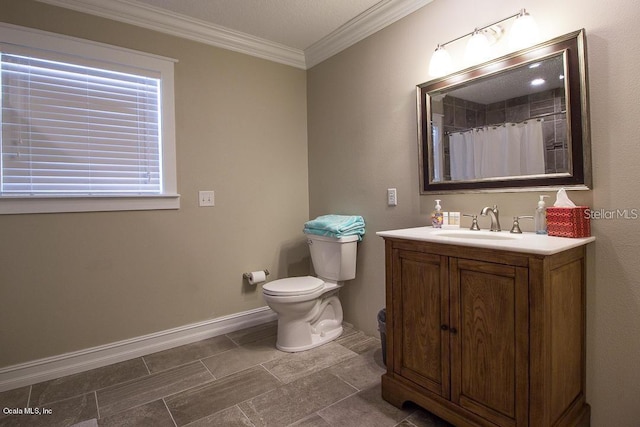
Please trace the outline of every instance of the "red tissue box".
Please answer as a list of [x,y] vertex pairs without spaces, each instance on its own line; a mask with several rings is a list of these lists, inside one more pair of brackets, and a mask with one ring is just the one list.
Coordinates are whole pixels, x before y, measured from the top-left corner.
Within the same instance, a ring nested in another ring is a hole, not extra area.
[[577,238],[588,237],[591,235],[590,224],[590,218],[588,213],[589,207],[585,206],[577,206],[575,207],[550,207],[546,209],[547,221],[547,227],[548,235],[553,236]]

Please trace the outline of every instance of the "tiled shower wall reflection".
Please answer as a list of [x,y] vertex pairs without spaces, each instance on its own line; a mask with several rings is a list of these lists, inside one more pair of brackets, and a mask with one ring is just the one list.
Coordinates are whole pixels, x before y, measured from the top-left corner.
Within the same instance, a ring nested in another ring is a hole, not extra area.
[[[566,112],[566,105],[563,87],[530,95],[510,99],[486,105],[449,96],[443,98],[444,161],[445,165],[445,180],[450,180],[449,133],[485,126],[501,124],[506,122],[518,123],[543,114]],[[540,118],[543,122],[543,134],[545,146],[545,167],[546,173],[568,172],[568,151],[566,137],[567,132],[566,121],[566,114],[557,114]]]

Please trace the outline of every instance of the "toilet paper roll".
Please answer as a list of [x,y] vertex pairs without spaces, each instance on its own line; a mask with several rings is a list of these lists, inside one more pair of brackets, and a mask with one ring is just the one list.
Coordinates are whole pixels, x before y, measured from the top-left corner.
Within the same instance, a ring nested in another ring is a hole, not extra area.
[[266,275],[264,271],[254,271],[249,273],[248,282],[253,285],[263,282],[266,280]]

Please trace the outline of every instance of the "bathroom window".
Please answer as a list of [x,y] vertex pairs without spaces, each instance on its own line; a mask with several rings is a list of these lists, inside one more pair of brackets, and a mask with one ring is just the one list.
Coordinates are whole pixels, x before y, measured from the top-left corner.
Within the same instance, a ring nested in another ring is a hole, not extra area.
[[2,24],[0,30],[1,116],[0,213],[22,213],[153,209],[179,208],[179,198],[176,192],[173,91],[173,60],[96,43]]

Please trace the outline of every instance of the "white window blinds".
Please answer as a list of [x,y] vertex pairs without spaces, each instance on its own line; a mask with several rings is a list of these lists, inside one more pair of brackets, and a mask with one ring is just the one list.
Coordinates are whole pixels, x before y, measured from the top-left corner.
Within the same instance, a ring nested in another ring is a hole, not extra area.
[[2,108],[1,113],[2,135],[2,148],[1,192],[5,195],[98,195],[121,194],[157,194],[162,192],[160,120],[160,90],[159,79],[19,55],[2,53],[1,58]]

